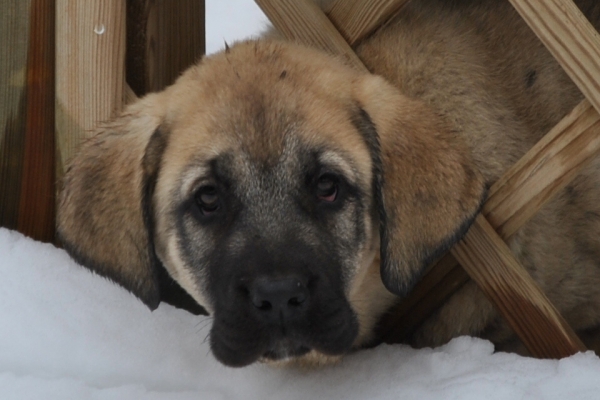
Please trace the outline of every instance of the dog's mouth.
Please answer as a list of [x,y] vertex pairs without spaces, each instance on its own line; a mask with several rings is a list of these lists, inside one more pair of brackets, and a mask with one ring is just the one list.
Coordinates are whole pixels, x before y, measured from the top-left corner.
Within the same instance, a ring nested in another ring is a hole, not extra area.
[[290,358],[299,357],[304,355],[311,351],[311,348],[303,344],[297,343],[288,339],[284,339],[277,342],[275,346],[265,352],[262,357],[264,360],[273,361],[277,361],[284,360]]
[[[289,325],[284,329],[280,326],[272,326],[261,324],[247,317],[233,318],[222,318],[216,313],[210,336],[211,348],[214,355],[223,364],[234,367],[242,367],[258,361],[275,362],[302,358],[313,351],[331,356],[337,356],[350,352],[358,331],[358,325],[356,319],[350,310],[342,310],[338,309],[324,314],[329,318],[322,319],[308,320]],[[230,317],[230,313],[225,314]]]

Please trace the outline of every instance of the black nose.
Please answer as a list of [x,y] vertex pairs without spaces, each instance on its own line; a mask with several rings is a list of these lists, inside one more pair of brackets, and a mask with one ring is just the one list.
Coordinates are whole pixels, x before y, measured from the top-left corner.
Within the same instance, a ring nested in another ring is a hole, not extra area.
[[305,284],[296,278],[259,278],[250,285],[250,297],[253,304],[266,317],[272,317],[278,319],[282,316],[289,319],[305,309],[308,302],[309,292]]

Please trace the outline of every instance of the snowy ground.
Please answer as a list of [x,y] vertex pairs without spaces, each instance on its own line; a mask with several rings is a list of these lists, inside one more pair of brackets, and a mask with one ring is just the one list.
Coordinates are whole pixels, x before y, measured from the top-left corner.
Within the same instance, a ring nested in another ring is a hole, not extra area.
[[491,343],[477,339],[462,337],[438,349],[413,350],[405,346],[382,346],[346,357],[339,365],[319,370],[274,369],[261,364],[235,370],[222,366],[211,355],[206,341],[211,319],[194,316],[163,304],[153,313],[134,297],[114,284],[87,271],[73,262],[65,252],[50,245],[33,241],[15,232],[0,228],[0,398],[4,400],[45,399],[157,399],[176,400],[199,399],[414,399],[511,399],[600,399],[600,359],[590,352],[559,361],[542,361],[509,354],[493,354]]
[[[542,361],[505,354],[492,354],[492,344],[473,338],[460,338],[441,348],[416,351],[404,346],[383,346],[347,357],[337,366],[315,371],[276,369],[257,364],[240,370],[227,368],[214,361],[206,339],[210,326],[210,319],[196,317],[163,304],[153,314],[135,298],[120,288],[78,266],[62,250],[27,239],[17,233],[0,228],[0,400],[45,399],[158,399],[175,400],[198,399],[453,399],[487,399],[600,399],[600,359],[591,353],[582,354],[560,361]],[[207,53],[215,52],[228,42],[254,34],[263,29],[266,19],[251,0],[207,0]]]

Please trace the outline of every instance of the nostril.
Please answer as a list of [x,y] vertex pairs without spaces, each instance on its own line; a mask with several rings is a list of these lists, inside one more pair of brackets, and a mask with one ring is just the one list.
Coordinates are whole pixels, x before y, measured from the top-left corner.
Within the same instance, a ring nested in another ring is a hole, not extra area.
[[300,306],[306,299],[306,295],[303,293],[301,293],[296,296],[289,299],[288,304],[288,305],[296,307],[296,306]]
[[259,302],[253,302],[256,308],[257,308],[262,311],[268,311],[272,309],[272,304],[268,301],[261,301]]
[[277,279],[267,278],[260,278],[251,283],[249,287],[250,298],[251,302],[257,309],[262,311],[294,309],[299,309],[301,305],[307,301],[308,297],[308,290],[305,285],[295,278],[281,278]]

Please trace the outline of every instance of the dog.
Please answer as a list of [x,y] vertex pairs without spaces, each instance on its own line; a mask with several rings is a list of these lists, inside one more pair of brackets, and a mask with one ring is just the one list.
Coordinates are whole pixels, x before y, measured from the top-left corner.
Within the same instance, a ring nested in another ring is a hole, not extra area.
[[[213,355],[226,366],[245,366],[260,360],[318,363],[333,361],[351,351],[377,342],[376,327],[383,315],[412,289],[427,267],[463,237],[486,199],[486,189],[584,97],[507,1],[423,0],[409,2],[390,22],[354,47],[372,74],[356,71],[342,59],[273,37],[237,43],[189,68],[171,87],[138,100],[84,143],[65,174],[58,212],[58,231],[65,248],[79,263],[123,286],[153,310],[163,300],[213,317],[209,340]],[[600,158],[596,158],[508,242],[511,249],[573,328],[581,332],[600,325]],[[514,334],[474,283],[468,283],[443,305],[410,339],[415,346],[437,346],[460,334],[487,337],[500,347],[515,342]],[[597,28],[600,20],[600,8],[594,0],[578,3]]]

